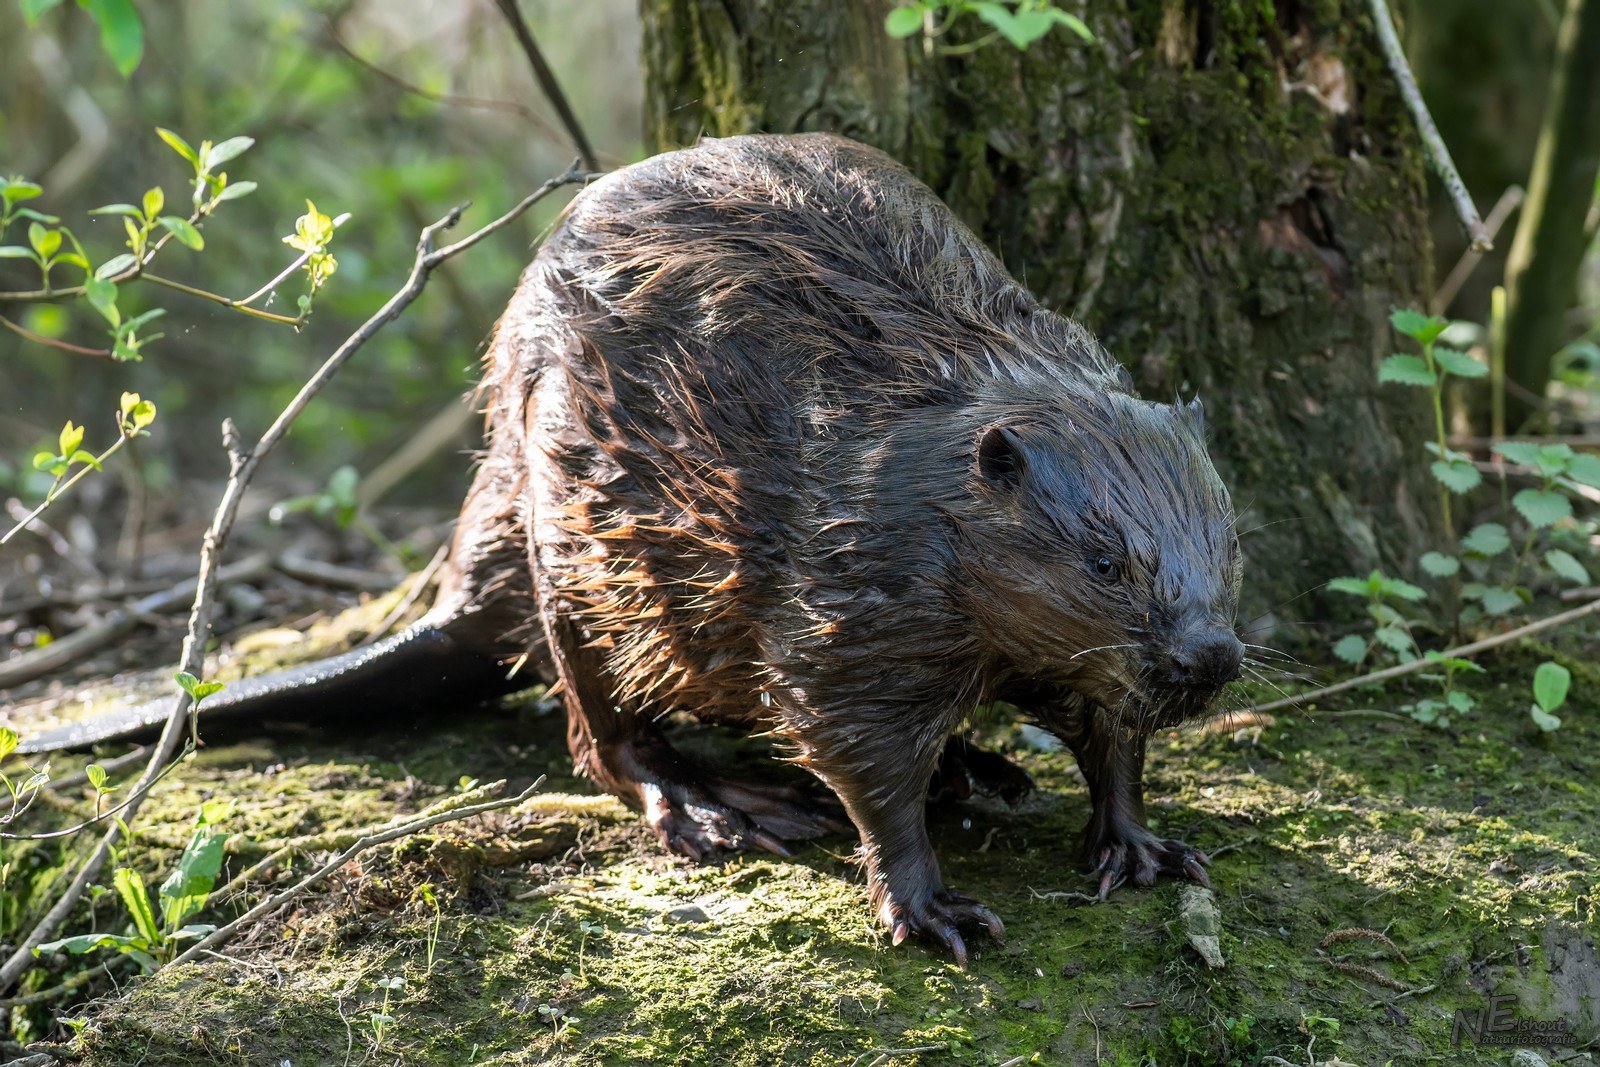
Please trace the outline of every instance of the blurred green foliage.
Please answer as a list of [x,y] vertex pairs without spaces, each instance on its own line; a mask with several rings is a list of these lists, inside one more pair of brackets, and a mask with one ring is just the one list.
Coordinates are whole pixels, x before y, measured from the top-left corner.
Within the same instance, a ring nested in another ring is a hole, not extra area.
[[[133,0],[142,22],[142,57],[126,79],[102,38],[103,16],[76,4],[43,5],[32,28],[16,0],[0,1],[0,174],[20,175],[44,187],[28,205],[68,221],[95,263],[123,250],[123,219],[84,212],[106,203],[137,202],[145,190],[162,184],[179,200],[187,177],[184,163],[155,133],[167,127],[192,144],[234,136],[254,137],[254,149],[229,164],[232,179],[259,185],[206,230],[203,256],[174,249],[162,273],[228,297],[246,296],[289,264],[296,253],[284,244],[311,201],[330,216],[351,215],[337,235],[338,268],[317,294],[315,316],[299,332],[170,291],[129,284],[118,298],[127,317],[165,305],[164,336],[135,364],[76,356],[0,332],[0,492],[38,497],[47,483],[26,461],[68,421],[111,426],[123,391],[136,391],[160,404],[163,419],[139,448],[149,485],[158,492],[182,478],[216,478],[226,472],[217,426],[231,416],[252,441],[329,351],[399,286],[409,268],[418,229],[458,202],[473,201],[459,232],[481,225],[568,164],[574,154],[499,13],[488,0],[439,5],[420,0],[341,2]],[[478,355],[535,242],[565,201],[557,198],[435,276],[426,295],[362,353],[300,421],[268,480],[301,488],[320,486],[345,463],[366,471],[472,383]],[[639,157],[638,20],[629,0],[574,5],[556,0],[524,0],[523,10],[606,166]],[[0,304],[0,313],[47,337],[98,347],[106,322],[82,300],[69,304]],[[401,498],[453,505],[465,482],[470,433],[397,491]],[[32,288],[39,274],[31,261],[0,260],[0,289]],[[306,277],[301,271],[261,307],[293,317]]]

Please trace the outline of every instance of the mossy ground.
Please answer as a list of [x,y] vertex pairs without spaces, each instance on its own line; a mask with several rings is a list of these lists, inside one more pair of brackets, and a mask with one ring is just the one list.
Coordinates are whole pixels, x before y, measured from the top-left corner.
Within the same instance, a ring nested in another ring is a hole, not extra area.
[[[365,854],[322,888],[269,918],[217,959],[139,979],[117,970],[117,988],[87,1005],[22,1008],[13,1020],[21,1036],[46,1037],[60,1014],[89,1020],[71,1052],[87,1064],[857,1064],[882,1063],[1263,1064],[1504,1063],[1510,1051],[1450,1042],[1455,1011],[1484,1009],[1489,992],[1517,992],[1520,1018],[1562,1019],[1593,1042],[1600,1004],[1594,909],[1600,857],[1600,672],[1573,657],[1575,699],[1558,734],[1541,738],[1526,716],[1526,680],[1541,654],[1531,650],[1491,660],[1478,711],[1446,732],[1394,716],[1404,692],[1370,693],[1342,706],[1282,717],[1253,739],[1224,732],[1174,732],[1153,744],[1148,781],[1151,814],[1161,831],[1211,851],[1225,968],[1210,971],[1184,940],[1176,885],[1118,889],[1107,904],[1088,903],[1074,845],[1088,797],[1067,756],[1010,747],[1041,788],[1017,809],[976,801],[937,808],[933,831],[949,883],[988,902],[1007,922],[1006,945],[976,944],[966,973],[923,943],[893,947],[869,920],[865,890],[842,837],[799,849],[791,859],[743,855],[703,867],[666,856],[628,812],[570,777],[559,714],[535,701],[376,732],[283,734],[212,748],[155,792],[130,857],[151,879],[171,864],[201,798],[230,798],[240,870],[266,841],[383,821],[458,789],[461,777],[545,782],[535,802]],[[52,894],[63,854],[41,846],[17,850],[5,936]],[[1355,928],[1383,931],[1405,958],[1364,935],[1322,946],[1329,933]],[[219,922],[260,897],[260,885],[215,910]],[[717,748],[716,732],[685,727],[686,747]],[[123,921],[108,898],[97,905],[101,927]],[[382,978],[403,977],[383,1012]],[[393,1016],[378,1041],[372,1015]]]

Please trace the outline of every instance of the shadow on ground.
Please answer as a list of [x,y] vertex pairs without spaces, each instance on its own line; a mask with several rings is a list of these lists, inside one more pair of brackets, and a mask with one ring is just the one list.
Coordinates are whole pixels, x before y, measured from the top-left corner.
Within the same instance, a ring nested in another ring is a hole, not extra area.
[[[1497,659],[1477,692],[1481,708],[1444,732],[1393,715],[1399,692],[1279,720],[1254,736],[1170,734],[1151,746],[1150,811],[1162,831],[1211,851],[1226,967],[1210,970],[1185,942],[1174,885],[1116,891],[1108,904],[1089,904],[1074,845],[1088,799],[1068,757],[1018,748],[1010,726],[990,730],[1036,778],[1041,790],[1015,810],[984,802],[941,806],[933,827],[948,883],[988,902],[1007,922],[1006,945],[977,944],[967,973],[921,943],[893,948],[871,922],[846,838],[829,839],[787,858],[735,857],[704,867],[667,857],[625,810],[570,778],[558,715],[534,701],[380,731],[291,733],[211,748],[153,796],[133,858],[153,885],[174,860],[201,799],[231,798],[231,868],[242,869],[275,840],[380,822],[458,789],[460,779],[546,780],[534,802],[366,854],[324,888],[275,913],[220,958],[142,979],[113,968],[118,990],[66,1012],[62,1003],[18,1009],[21,1036],[62,1036],[52,1019],[73,1014],[88,1020],[72,1050],[85,1064],[893,1064],[1328,1064],[1508,1063],[1512,1047],[1451,1041],[1456,1012],[1480,1012],[1499,993],[1517,1020],[1566,1026],[1594,1048],[1600,1000],[1594,907],[1600,852],[1600,728],[1594,711],[1600,673],[1572,655],[1578,701],[1555,736],[1537,736],[1523,696],[1538,650]],[[65,854],[42,844],[13,848],[3,933],[9,939],[54,897]],[[83,807],[81,797],[37,814],[36,825],[56,824]],[[261,898],[259,885],[218,907],[218,922]],[[687,746],[722,748],[715,735],[690,727]],[[112,928],[124,921],[107,899],[94,921]],[[1583,1052],[1545,1048],[1550,1061],[1589,1062]],[[285,885],[311,864],[309,856],[275,877]]]

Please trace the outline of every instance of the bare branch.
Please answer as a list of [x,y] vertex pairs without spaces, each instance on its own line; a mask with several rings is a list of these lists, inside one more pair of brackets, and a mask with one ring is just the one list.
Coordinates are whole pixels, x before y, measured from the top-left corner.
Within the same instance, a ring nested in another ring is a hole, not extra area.
[[[247,489],[259,465],[284,438],[297,418],[347,361],[381,329],[400,315],[421,293],[432,271],[447,259],[510,224],[535,203],[562,186],[587,180],[589,174],[575,166],[547,182],[504,214],[460,242],[435,250],[434,237],[458,222],[466,205],[451,210],[445,217],[425,227],[419,237],[412,269],[403,287],[336,349],[309,379],[251,450],[244,452],[231,419],[223,423],[223,437],[230,459],[230,475],[203,541],[199,573],[179,670],[199,676],[203,669],[203,652],[218,584],[218,564]],[[175,700],[170,715],[143,774],[130,792],[136,800],[124,810],[124,817],[111,825],[62,895],[0,968],[0,992],[9,990],[35,963],[34,948],[52,938],[95,878],[137,814],[148,789],[178,752],[185,732],[193,742],[199,728],[189,693],[181,692]],[[212,946],[208,939],[191,950]]]
[[571,108],[553,72],[548,65],[517,5],[517,0],[496,0],[496,5],[509,23],[543,91],[553,106],[577,149],[584,167],[591,171],[599,170],[597,159],[588,139]]
[[1386,0],[1369,0],[1371,15],[1383,52],[1403,98],[1415,121],[1431,162],[1455,209],[1472,251],[1482,253],[1493,249],[1492,237],[1482,221],[1424,102],[1395,30]]

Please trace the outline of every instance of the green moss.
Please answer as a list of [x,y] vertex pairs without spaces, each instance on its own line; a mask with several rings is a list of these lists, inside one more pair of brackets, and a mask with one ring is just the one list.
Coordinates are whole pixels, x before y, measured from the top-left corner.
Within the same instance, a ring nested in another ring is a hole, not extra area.
[[[171,865],[201,797],[233,798],[234,870],[274,839],[383,821],[444,794],[463,773],[482,779],[559,769],[551,795],[519,811],[378,850],[228,950],[239,962],[216,961],[121,983],[122,994],[95,1003],[80,1048],[85,1064],[339,1062],[373,1058],[371,1018],[383,1001],[379,979],[401,976],[380,1056],[421,1064],[840,1064],[879,1048],[936,1048],[895,1058],[897,1064],[1041,1062],[1222,1065],[1253,1064],[1268,1054],[1304,1064],[1309,1028],[1319,1033],[1314,1053],[1359,1062],[1500,1063],[1497,1052],[1449,1046],[1453,1013],[1482,1008],[1486,989],[1518,992],[1527,1018],[1565,1018],[1594,1032],[1596,1005],[1572,1000],[1572,937],[1592,939],[1600,852],[1600,731],[1595,714],[1600,668],[1554,649],[1530,648],[1500,656],[1476,688],[1482,706],[1452,734],[1357,711],[1402,704],[1405,689],[1282,718],[1250,746],[1222,734],[1171,733],[1152,744],[1148,807],[1157,827],[1211,851],[1226,967],[1209,971],[1183,940],[1174,885],[1117,890],[1107,905],[1089,905],[1073,848],[1088,802],[1066,756],[1020,752],[1042,789],[1015,811],[983,803],[937,809],[931,822],[949,883],[993,905],[1008,923],[1004,947],[976,941],[968,973],[919,942],[893,948],[869,920],[865,891],[840,839],[803,849],[792,859],[737,857],[706,867],[670,859],[618,804],[571,794],[558,717],[533,705],[453,719],[445,730],[241,743],[211,751],[153,793],[131,861],[153,881]],[[1539,737],[1526,715],[1526,678],[1547,654],[1568,660],[1578,698],[1554,744]],[[1383,930],[1406,959],[1361,936],[1323,945],[1331,932],[1358,927]],[[26,1014],[23,1031],[46,1033],[60,1004]],[[31,878],[39,887],[61,871],[42,859]],[[1383,980],[1429,991],[1401,999]]]

